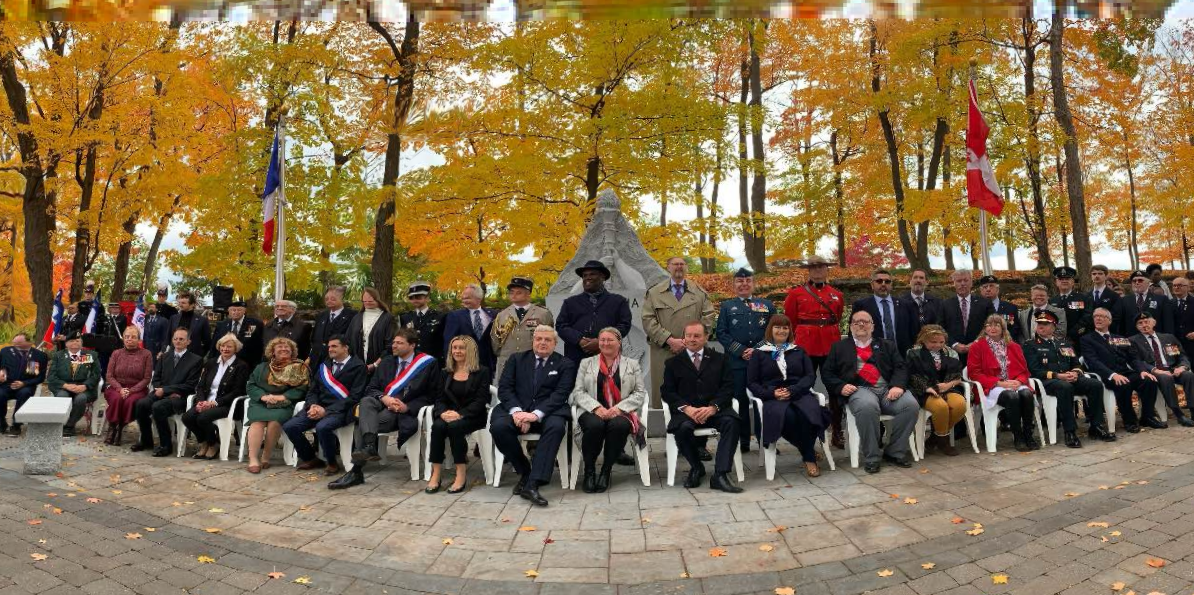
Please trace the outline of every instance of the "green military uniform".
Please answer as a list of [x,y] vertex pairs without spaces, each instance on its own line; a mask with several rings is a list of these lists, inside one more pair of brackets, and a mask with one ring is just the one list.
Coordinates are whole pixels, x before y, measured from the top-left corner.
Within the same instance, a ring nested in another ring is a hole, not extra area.
[[[1103,387],[1099,381],[1085,375],[1079,364],[1077,352],[1069,341],[1042,338],[1039,334],[1021,345],[1031,376],[1042,381],[1046,393],[1057,398],[1059,415],[1066,437],[1066,444],[1078,448],[1074,402],[1075,394],[1087,397],[1087,420],[1092,427],[1091,437],[1097,437],[1104,426]],[[1056,324],[1055,315],[1046,311],[1037,317],[1037,323],[1046,322]],[[1058,378],[1059,373],[1078,372],[1077,380],[1071,382]]]
[[[72,407],[64,429],[68,435],[73,434],[74,427],[83,416],[89,403],[96,401],[98,397],[98,383],[100,379],[99,357],[95,351],[82,349],[76,354],[71,354],[67,349],[53,352],[47,372],[46,384],[52,396],[71,399]],[[76,393],[65,388],[65,384],[79,384],[85,387],[84,391]],[[71,338],[77,338],[78,334],[72,334]]]
[[[734,384],[734,394],[739,404],[739,412],[749,412],[749,403],[746,393],[746,381],[747,361],[742,356],[745,349],[752,349],[763,341],[767,323],[775,313],[775,305],[767,299],[754,297],[740,298],[735,297],[721,302],[716,327],[716,338],[725,349]],[[745,422],[741,434],[742,451],[748,450],[750,441],[749,418],[743,413],[740,418]],[[752,277],[753,273],[745,268],[741,268],[735,273],[735,277]]]

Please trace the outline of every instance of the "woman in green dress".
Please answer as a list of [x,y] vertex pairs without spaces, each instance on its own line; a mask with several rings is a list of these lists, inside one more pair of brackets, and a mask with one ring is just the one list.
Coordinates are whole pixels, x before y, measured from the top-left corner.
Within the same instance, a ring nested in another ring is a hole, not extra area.
[[272,450],[282,433],[282,424],[292,416],[295,404],[305,398],[309,377],[309,369],[299,358],[297,344],[289,338],[279,337],[270,341],[264,350],[265,361],[258,365],[248,381],[247,390],[249,401],[246,422],[250,424],[246,441],[249,455],[248,471],[255,474],[270,466]]

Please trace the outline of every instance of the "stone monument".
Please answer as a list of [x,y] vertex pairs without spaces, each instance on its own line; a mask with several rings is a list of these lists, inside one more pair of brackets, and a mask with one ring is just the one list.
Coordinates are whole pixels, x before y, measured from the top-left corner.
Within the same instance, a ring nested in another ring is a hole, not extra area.
[[[651,378],[649,350],[641,319],[641,310],[646,289],[668,278],[666,271],[651,257],[642,244],[636,232],[621,212],[620,200],[613,191],[606,189],[599,194],[593,219],[575,253],[556,282],[551,287],[545,303],[557,318],[564,299],[582,291],[581,279],[573,271],[590,260],[599,260],[609,268],[612,274],[606,285],[607,291],[627,297],[632,316],[632,326],[629,336],[623,339],[623,355],[637,359],[642,367],[644,378]],[[652,434],[662,433],[662,423],[652,423]],[[647,387],[651,395],[658,391],[658,387]],[[556,350],[563,351],[562,343]]]

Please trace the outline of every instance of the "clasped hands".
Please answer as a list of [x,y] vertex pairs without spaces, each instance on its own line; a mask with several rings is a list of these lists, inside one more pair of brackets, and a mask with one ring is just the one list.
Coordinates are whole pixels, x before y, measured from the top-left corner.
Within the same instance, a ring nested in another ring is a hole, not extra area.
[[617,408],[608,408],[599,406],[591,412],[602,420],[610,420],[622,413]]
[[524,434],[529,432],[531,424],[540,420],[537,415],[531,412],[523,411],[512,413],[512,420],[519,429],[520,433]]
[[698,424],[702,425],[706,423],[708,419],[718,412],[715,406],[709,405],[710,406],[701,407],[687,406],[683,411],[688,417]]
[[408,411],[408,406],[399,399],[391,396],[383,396],[381,399],[382,404],[389,410],[398,413],[404,413]]

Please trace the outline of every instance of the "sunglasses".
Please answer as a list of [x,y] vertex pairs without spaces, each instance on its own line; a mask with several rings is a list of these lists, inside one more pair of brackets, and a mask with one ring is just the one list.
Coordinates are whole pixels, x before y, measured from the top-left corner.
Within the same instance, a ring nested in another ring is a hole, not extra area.
[[890,279],[876,279],[872,281],[872,283],[883,284],[892,284],[894,280]]

